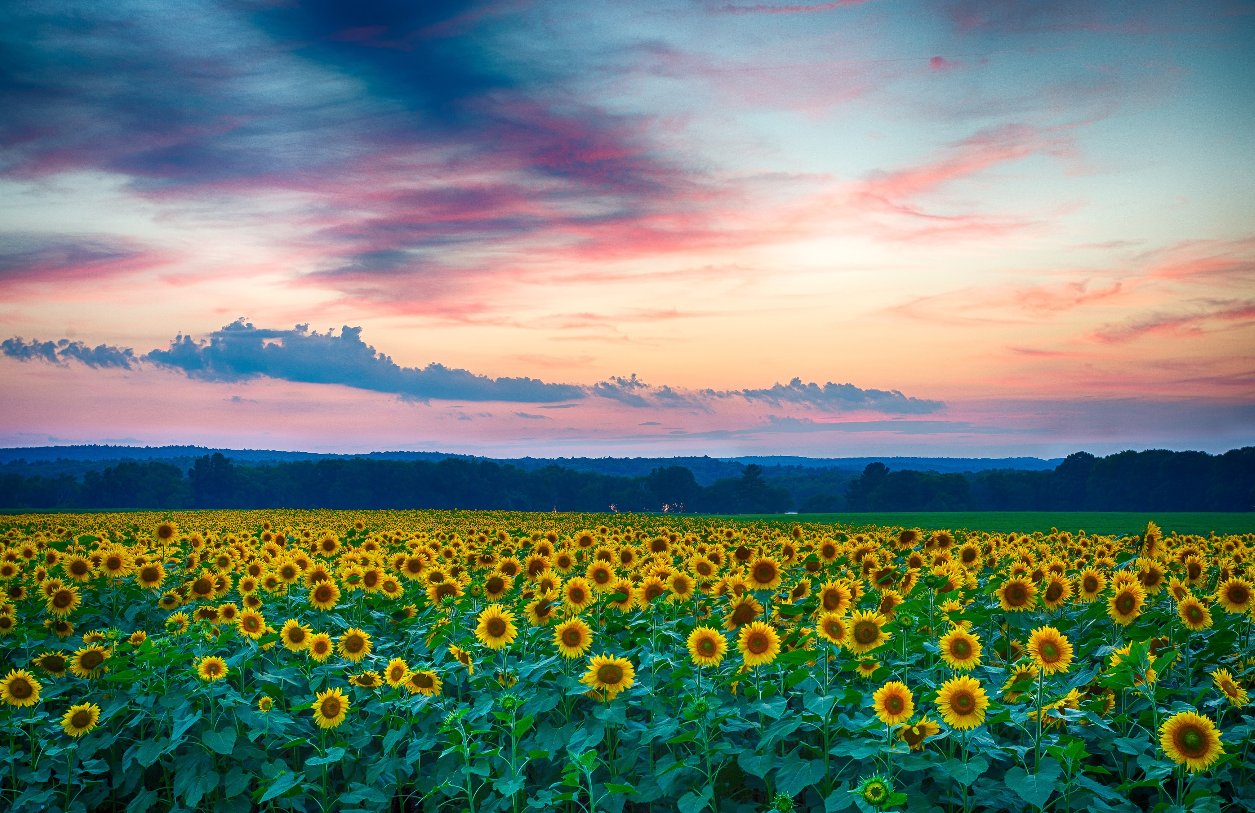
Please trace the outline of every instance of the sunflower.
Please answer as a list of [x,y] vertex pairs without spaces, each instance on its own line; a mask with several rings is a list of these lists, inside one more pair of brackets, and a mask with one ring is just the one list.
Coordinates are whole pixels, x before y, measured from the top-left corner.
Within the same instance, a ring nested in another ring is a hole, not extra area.
[[182,612],[175,612],[166,619],[165,626],[167,631],[173,634],[178,635],[185,633],[189,627],[190,621],[186,613]]
[[569,659],[582,657],[591,645],[592,631],[588,624],[578,617],[573,617],[554,628],[554,638],[555,644],[562,656]]
[[1023,695],[1022,691],[1016,689],[1017,685],[1021,689],[1025,688],[1025,684],[1030,684],[1036,681],[1040,669],[1035,662],[1030,661],[1013,667],[1010,674],[1002,687],[1002,699],[1007,702],[1018,702]]
[[71,737],[79,737],[93,730],[99,721],[101,714],[101,708],[93,703],[86,703],[71,706],[61,718],[61,725],[64,732]]
[[372,652],[371,635],[360,628],[349,628],[340,637],[337,642],[337,650],[341,656],[350,661],[356,663],[361,661]]
[[912,693],[905,684],[899,681],[889,681],[873,693],[873,706],[878,717],[887,726],[893,726],[904,722],[910,718],[914,712],[914,702]]
[[866,658],[861,660],[856,667],[856,671],[861,678],[868,680],[872,680],[881,667],[880,662],[873,658]]
[[1046,608],[1053,610],[1062,606],[1073,594],[1073,588],[1071,580],[1061,575],[1055,574],[1050,577],[1042,593],[1043,603]]
[[350,703],[344,692],[336,687],[317,694],[316,699],[310,706],[314,713],[314,721],[319,728],[330,729],[337,727],[342,724],[350,707]]
[[1233,678],[1232,674],[1226,669],[1218,669],[1212,675],[1214,685],[1223,693],[1230,704],[1241,707],[1246,705],[1249,701],[1249,696],[1247,690]]
[[1046,676],[1068,671],[1072,662],[1073,650],[1071,643],[1060,631],[1053,627],[1043,626],[1032,631],[1027,646],[1028,651],[1033,661]]
[[669,603],[679,603],[692,598],[695,584],[693,579],[687,572],[678,571],[668,575],[667,584],[670,593],[667,599]]
[[82,678],[95,678],[107,671],[106,663],[111,653],[106,647],[98,645],[91,645],[80,648],[73,653],[70,669],[75,676]]
[[157,526],[156,533],[157,539],[163,543],[167,543],[175,539],[178,534],[178,529],[176,524],[171,521],[164,521]]
[[33,664],[41,670],[46,673],[53,676],[60,676],[64,674],[68,667],[69,661],[63,652],[45,651],[38,656],[33,660]]
[[612,592],[612,587],[616,577],[613,568],[606,562],[598,560],[590,564],[586,572],[586,578],[593,588],[599,592]]
[[254,640],[258,640],[265,634],[267,627],[264,616],[258,611],[249,609],[240,613],[237,620],[237,628],[241,635]]
[[581,681],[596,691],[600,691],[606,701],[612,700],[620,693],[633,685],[635,673],[633,665],[625,658],[603,655],[591,657],[588,668]]
[[1159,730],[1161,745],[1166,755],[1176,763],[1185,765],[1190,772],[1207,770],[1224,752],[1220,734],[1211,720],[1194,712],[1179,712],[1164,722]]
[[755,621],[741,628],[738,637],[737,644],[742,656],[743,661],[746,666],[753,667],[772,663],[780,652],[780,644],[779,637],[775,629],[767,624],[759,621]]
[[851,593],[847,586],[841,581],[831,581],[824,584],[819,591],[820,605],[825,612],[843,614],[849,607],[851,603]]
[[724,628],[728,630],[738,629],[755,620],[764,610],[763,605],[751,595],[745,594],[735,599],[731,604],[724,618]]
[[982,725],[989,703],[987,696],[979,681],[967,676],[959,676],[946,681],[938,691],[936,697],[936,703],[945,723],[955,729],[964,731]]
[[941,637],[939,641],[940,654],[944,662],[953,669],[959,671],[969,671],[980,664],[982,648],[977,637],[962,626],[954,626],[951,630]]
[[280,639],[287,650],[297,652],[307,649],[310,645],[311,631],[309,627],[301,624],[295,619],[287,619],[280,631]]
[[371,689],[377,688],[384,682],[377,671],[369,670],[362,673],[352,676],[349,682],[354,685],[364,688]]
[[752,590],[770,590],[779,586],[782,582],[781,565],[773,558],[769,556],[764,556],[757,559],[750,565],[748,573]]
[[702,626],[694,629],[687,638],[687,646],[692,662],[698,666],[716,666],[721,662],[727,651],[727,641],[720,632],[710,627]]
[[467,668],[468,675],[473,675],[474,671],[474,662],[471,653],[456,646],[452,645],[448,648],[450,656]]
[[258,710],[263,713],[266,713],[272,710],[274,701],[269,695],[263,695],[258,699],[257,706]]
[[309,637],[309,641],[307,650],[310,658],[317,662],[325,662],[330,656],[334,647],[333,642],[329,634],[325,633],[316,633]]
[[137,647],[142,645],[148,638],[146,631],[138,630],[129,635],[127,641],[133,646]]
[[1108,614],[1114,622],[1122,626],[1127,626],[1141,614],[1141,609],[1145,600],[1145,592],[1140,583],[1132,582],[1120,587],[1112,596],[1108,604]]
[[1229,579],[1218,586],[1216,590],[1216,597],[1223,608],[1230,613],[1243,613],[1250,609],[1255,601],[1255,587],[1245,579],[1236,577]]
[[922,750],[925,740],[940,733],[941,729],[938,724],[927,717],[912,725],[906,726],[899,730],[899,738],[909,746],[910,750]]
[[849,630],[845,646],[851,653],[860,655],[872,651],[888,641],[891,636],[883,631],[883,627],[887,620],[879,613],[867,611],[856,611],[850,619]]
[[394,688],[402,686],[408,678],[411,672],[405,660],[401,658],[392,658],[389,662],[384,673],[384,678],[387,683]]
[[517,632],[513,614],[498,604],[492,604],[479,613],[475,635],[487,648],[494,650],[499,650],[510,644],[516,638]]
[[511,589],[513,582],[512,576],[499,572],[494,572],[487,576],[483,583],[483,589],[485,597],[491,601],[496,601],[503,597]]
[[24,670],[11,670],[5,678],[0,681],[0,698],[10,705],[20,707],[34,706],[40,699],[41,685],[32,675]]
[[1107,580],[1104,574],[1097,569],[1092,567],[1084,570],[1077,579],[1079,589],[1078,600],[1084,603],[1094,602],[1107,584]]
[[62,564],[63,570],[68,577],[76,581],[83,582],[89,581],[94,573],[94,568],[90,559],[80,555],[74,555]]
[[310,589],[308,595],[308,602],[318,610],[326,611],[334,608],[339,601],[341,593],[339,588],[333,580],[325,580],[315,583]]
[[1034,609],[1036,605],[1036,587],[1030,580],[1018,576],[1009,579],[996,590],[1000,606],[1004,611],[1028,611]]
[[199,660],[196,667],[196,671],[201,680],[207,682],[211,682],[225,678],[229,670],[227,665],[222,658],[214,656],[205,656]]
[[837,612],[825,612],[816,621],[816,631],[821,637],[840,648],[845,645],[848,635],[848,629],[845,619]]
[[49,595],[46,602],[46,610],[51,615],[59,617],[67,616],[80,606],[81,601],[78,589],[73,586],[63,586],[58,588]]
[[573,577],[562,586],[562,600],[565,608],[569,611],[579,612],[592,601],[592,590],[587,581],[581,577]]
[[428,696],[436,696],[441,694],[443,685],[441,678],[434,672],[429,670],[419,670],[409,674],[406,679],[405,686],[410,693]]

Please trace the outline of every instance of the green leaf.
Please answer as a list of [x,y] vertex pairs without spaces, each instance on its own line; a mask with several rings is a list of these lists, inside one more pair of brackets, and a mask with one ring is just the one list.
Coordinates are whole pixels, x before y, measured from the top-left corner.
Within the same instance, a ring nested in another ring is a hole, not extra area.
[[707,807],[711,798],[711,788],[705,788],[700,793],[695,791],[687,793],[678,800],[678,807],[680,813],[699,813]]
[[824,772],[824,765],[822,760],[807,760],[800,757],[799,750],[795,749],[785,756],[783,762],[776,772],[776,781],[778,790],[790,796],[796,796],[806,788],[822,779]]
[[838,813],[851,807],[854,803],[854,798],[849,791],[848,783],[842,781],[841,785],[834,789],[824,801],[824,813]]
[[513,730],[513,734],[516,739],[524,736],[531,727],[535,718],[531,715],[526,715],[515,722]]
[[267,788],[258,801],[263,803],[283,795],[295,787],[300,784],[303,775],[299,773],[288,773],[281,775]]
[[165,749],[165,745],[164,740],[158,739],[151,739],[142,741],[136,751],[136,758],[141,765],[146,768],[154,764]]
[[151,808],[153,804],[157,801],[158,795],[156,790],[145,789],[137,794],[127,806],[126,813],[143,813]]
[[384,753],[390,753],[400,740],[405,737],[408,732],[404,729],[392,729],[385,735],[382,746]]
[[737,759],[739,765],[747,774],[763,779],[774,763],[774,755],[760,755],[748,750],[740,753]]
[[333,747],[327,750],[326,755],[311,757],[305,761],[305,765],[316,766],[328,765],[337,763],[343,759],[346,753],[345,749],[341,747]]
[[1006,772],[1004,780],[1007,786],[1027,802],[1039,810],[1044,809],[1047,802],[1056,789],[1062,771],[1058,762],[1052,759],[1041,760],[1037,774],[1029,774],[1017,765]]
[[984,757],[979,755],[969,759],[965,766],[961,760],[951,759],[944,763],[944,768],[956,781],[965,786],[969,786],[989,768],[989,761]]
[[496,792],[507,798],[511,798],[523,788],[525,779],[521,776],[514,776],[507,779],[503,778],[498,780],[494,783],[494,788]]
[[634,795],[638,792],[633,785],[624,783],[608,783],[604,786],[608,792],[627,795]]
[[234,748],[236,740],[236,733],[234,729],[225,729],[221,731],[206,731],[202,737],[202,742],[210,749],[219,754],[226,755],[230,755]]

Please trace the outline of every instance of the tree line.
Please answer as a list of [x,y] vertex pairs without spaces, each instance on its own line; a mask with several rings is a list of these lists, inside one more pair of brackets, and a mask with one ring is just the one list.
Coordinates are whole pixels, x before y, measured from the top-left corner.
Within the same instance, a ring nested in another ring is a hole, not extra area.
[[198,457],[188,470],[163,461],[125,460],[97,471],[49,476],[0,472],[0,507],[11,509],[341,508],[364,509],[406,508],[747,513],[870,511],[1028,510],[1181,511],[1255,511],[1255,446],[1214,455],[1199,452],[1129,451],[1100,458],[1084,452],[1072,454],[1051,471],[999,470],[957,473],[889,469],[884,463],[870,463],[861,474],[837,469],[743,466],[738,476],[720,478],[703,486],[685,466],[662,466],[641,477],[578,471],[555,464],[528,471],[510,464],[478,459],[411,460],[329,459],[242,465],[219,453]]

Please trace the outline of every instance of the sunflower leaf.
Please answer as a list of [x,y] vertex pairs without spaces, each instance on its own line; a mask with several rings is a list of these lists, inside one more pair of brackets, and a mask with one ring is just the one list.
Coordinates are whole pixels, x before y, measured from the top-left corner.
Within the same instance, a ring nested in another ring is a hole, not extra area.
[[1006,785],[1032,806],[1040,810],[1044,808],[1047,802],[1056,789],[1062,770],[1058,762],[1052,759],[1043,759],[1036,774],[1030,774],[1018,766],[1009,769],[1004,778]]
[[221,731],[208,731],[203,734],[202,741],[206,747],[219,754],[226,755],[230,755],[234,748],[236,740],[236,730],[228,728]]

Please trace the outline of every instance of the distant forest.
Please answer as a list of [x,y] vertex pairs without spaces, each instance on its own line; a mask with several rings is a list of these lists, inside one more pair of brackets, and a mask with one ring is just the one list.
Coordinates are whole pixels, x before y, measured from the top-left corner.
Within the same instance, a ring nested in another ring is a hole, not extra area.
[[963,472],[893,470],[880,461],[867,464],[862,472],[793,465],[735,464],[734,474],[703,482],[685,465],[661,465],[644,475],[630,476],[583,471],[558,465],[529,468],[483,459],[395,460],[361,457],[244,464],[219,453],[201,455],[187,468],[161,460],[125,460],[81,473],[31,474],[29,470],[0,471],[0,509],[354,508],[361,509],[411,508],[714,513],[751,513],[871,511],[1081,511],[1255,511],[1255,446],[1216,455],[1197,452],[1131,451],[1100,457],[1079,451],[1048,470],[997,469]]

